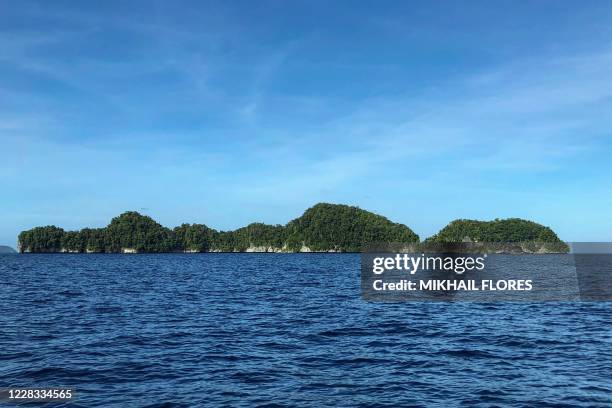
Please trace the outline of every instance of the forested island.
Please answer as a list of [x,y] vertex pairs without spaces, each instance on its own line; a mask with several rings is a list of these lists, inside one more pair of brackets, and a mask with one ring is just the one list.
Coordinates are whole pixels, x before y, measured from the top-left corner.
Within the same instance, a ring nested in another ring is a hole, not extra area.
[[[55,226],[36,227],[18,234],[19,253],[51,253],[58,252],[81,253],[153,253],[176,252],[360,252],[385,243],[399,244],[406,248],[416,248],[420,245],[419,236],[405,225],[393,222],[384,217],[357,207],[337,204],[320,203],[306,210],[303,215],[284,225],[271,225],[260,223],[253,223],[233,231],[219,231],[202,224],[183,224],[173,229],[166,228],[148,216],[131,211],[113,218],[106,228],[85,228],[79,231],[67,231]],[[550,228],[528,221],[517,219],[488,221],[456,220],[423,243],[466,242],[543,242],[554,244],[531,252],[567,252],[566,246]]]
[[559,253],[569,253],[569,246],[558,237],[550,228],[531,221],[515,218],[508,219],[497,219],[490,221],[484,221],[461,219],[452,221],[436,234],[425,241],[425,244],[470,243],[469,247],[476,249],[484,248],[491,252],[505,252],[534,253],[541,252],[548,253],[552,252]]
[[18,239],[20,252],[87,252],[91,253],[172,252],[359,252],[371,243],[384,242],[400,242],[410,243],[419,242],[419,237],[407,226],[392,222],[384,217],[352,206],[321,203],[306,210],[302,216],[284,225],[269,225],[261,223],[253,223],[233,231],[218,231],[202,224],[183,224],[173,229],[166,228],[147,216],[134,212],[126,212],[113,219],[107,227],[94,229],[86,228],[79,231],[67,231],[55,226],[38,227],[21,233]]

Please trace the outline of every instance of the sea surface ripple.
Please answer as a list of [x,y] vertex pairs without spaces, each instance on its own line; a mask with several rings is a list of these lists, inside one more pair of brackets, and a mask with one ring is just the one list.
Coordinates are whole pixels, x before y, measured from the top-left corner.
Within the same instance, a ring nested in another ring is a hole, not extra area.
[[69,407],[325,406],[540,407],[612,407],[612,305],[608,303],[371,303],[360,297],[359,254],[184,254],[144,255],[42,254],[0,256],[0,387],[75,387],[77,398]]

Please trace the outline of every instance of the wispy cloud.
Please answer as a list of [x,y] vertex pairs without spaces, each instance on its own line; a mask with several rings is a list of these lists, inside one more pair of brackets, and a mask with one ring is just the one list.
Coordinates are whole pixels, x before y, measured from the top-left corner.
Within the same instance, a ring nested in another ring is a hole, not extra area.
[[[436,37],[444,27],[430,30],[405,24],[403,17],[363,19],[362,40],[378,34],[383,21],[387,53],[337,39],[337,28],[310,23],[288,36],[290,24],[268,31],[265,23],[244,25],[244,16],[228,5],[178,14],[163,3],[151,5],[142,18],[140,12],[94,11],[81,7],[52,9],[35,3],[19,10],[23,19],[35,21],[28,29],[8,29],[1,32],[0,125],[2,188],[15,199],[1,208],[19,211],[25,221],[32,214],[53,213],[66,221],[79,207],[106,214],[131,206],[171,214],[174,208],[215,215],[219,229],[250,222],[246,207],[262,213],[263,220],[282,222],[313,202],[325,200],[367,205],[431,233],[433,219],[420,208],[448,205],[443,216],[485,216],[491,207],[502,213],[549,216],[540,203],[550,199],[565,202],[564,211],[576,210],[578,203],[560,195],[558,186],[577,192],[584,184],[577,175],[588,169],[591,182],[611,169],[601,156],[610,146],[612,118],[612,53],[607,45],[580,52],[561,49],[546,54],[503,58],[439,72],[434,70],[447,48],[436,49],[440,38],[416,50],[431,48],[431,62],[419,62],[433,72],[415,70],[415,57],[395,50],[408,40]],[[592,183],[591,197],[605,197],[610,192]],[[389,72],[404,73],[390,80],[394,87],[379,87]],[[181,214],[165,216],[169,224],[179,221]],[[402,219],[410,213],[422,214],[416,220]]]

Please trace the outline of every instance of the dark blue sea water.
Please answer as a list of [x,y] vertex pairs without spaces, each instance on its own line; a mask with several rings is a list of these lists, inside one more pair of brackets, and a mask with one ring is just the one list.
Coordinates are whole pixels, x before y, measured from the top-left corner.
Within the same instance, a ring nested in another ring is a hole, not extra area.
[[368,303],[360,297],[359,256],[354,254],[280,254],[56,255],[0,255],[0,386],[69,386],[77,389],[77,400],[69,405],[87,407],[256,406],[392,406],[477,407],[481,406],[578,407],[612,406],[612,305],[608,303]]

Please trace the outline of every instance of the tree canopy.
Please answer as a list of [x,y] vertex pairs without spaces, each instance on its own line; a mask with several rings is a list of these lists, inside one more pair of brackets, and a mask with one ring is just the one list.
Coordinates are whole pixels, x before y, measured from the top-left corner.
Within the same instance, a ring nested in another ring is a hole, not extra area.
[[[320,203],[308,209],[299,217],[284,225],[271,225],[260,223],[253,223],[233,231],[218,231],[202,224],[183,224],[172,229],[166,228],[148,216],[132,211],[126,212],[116,217],[104,228],[85,228],[79,231],[67,231],[55,226],[37,227],[19,234],[19,248],[21,252],[120,252],[127,250],[138,252],[240,252],[249,250],[295,252],[304,250],[313,251],[357,252],[382,244],[411,244],[420,242],[418,235],[405,225],[393,222],[384,217],[353,206],[336,204]],[[425,241],[442,243],[461,242],[467,239],[474,242],[495,243],[536,242],[554,244],[564,252],[568,248],[551,229],[531,221],[513,218],[503,220],[497,219],[492,221],[456,220]]]
[[21,252],[119,252],[128,249],[138,252],[205,252],[210,251],[239,252],[254,248],[258,250],[285,251],[299,251],[306,247],[313,251],[360,251],[372,243],[389,242],[418,242],[418,237],[414,232],[404,225],[391,222],[386,218],[358,208],[344,205],[322,203],[308,209],[303,215],[284,226],[253,223],[233,231],[217,231],[202,224],[183,224],[173,229],[166,228],[149,217],[133,211],[126,212],[112,219],[108,227],[95,229],[85,228],[79,231],[68,231],[52,226],[35,228],[21,233],[19,238]]
[[62,228],[51,225],[52,226],[37,227],[30,230],[21,232],[18,238],[20,250],[23,248],[27,248],[32,252],[57,252],[61,250],[62,246],[62,242],[65,232]]
[[366,211],[354,206],[320,203],[310,208],[300,217],[287,224],[286,229],[288,246],[294,250],[298,250],[303,245],[315,251],[335,250],[339,251],[356,252],[366,249],[369,245],[383,243],[411,243],[419,241],[419,237],[411,229],[404,225],[391,222],[385,217]]
[[511,243],[532,242],[539,243],[556,244],[556,248],[562,252],[567,252],[569,249],[565,243],[559,239],[557,235],[550,228],[534,222],[517,218],[511,218],[507,219],[497,219],[490,221],[483,221],[463,219],[455,220],[450,223],[433,236],[427,239],[428,242],[437,242],[442,243],[461,242],[467,240],[474,242],[493,243]]

